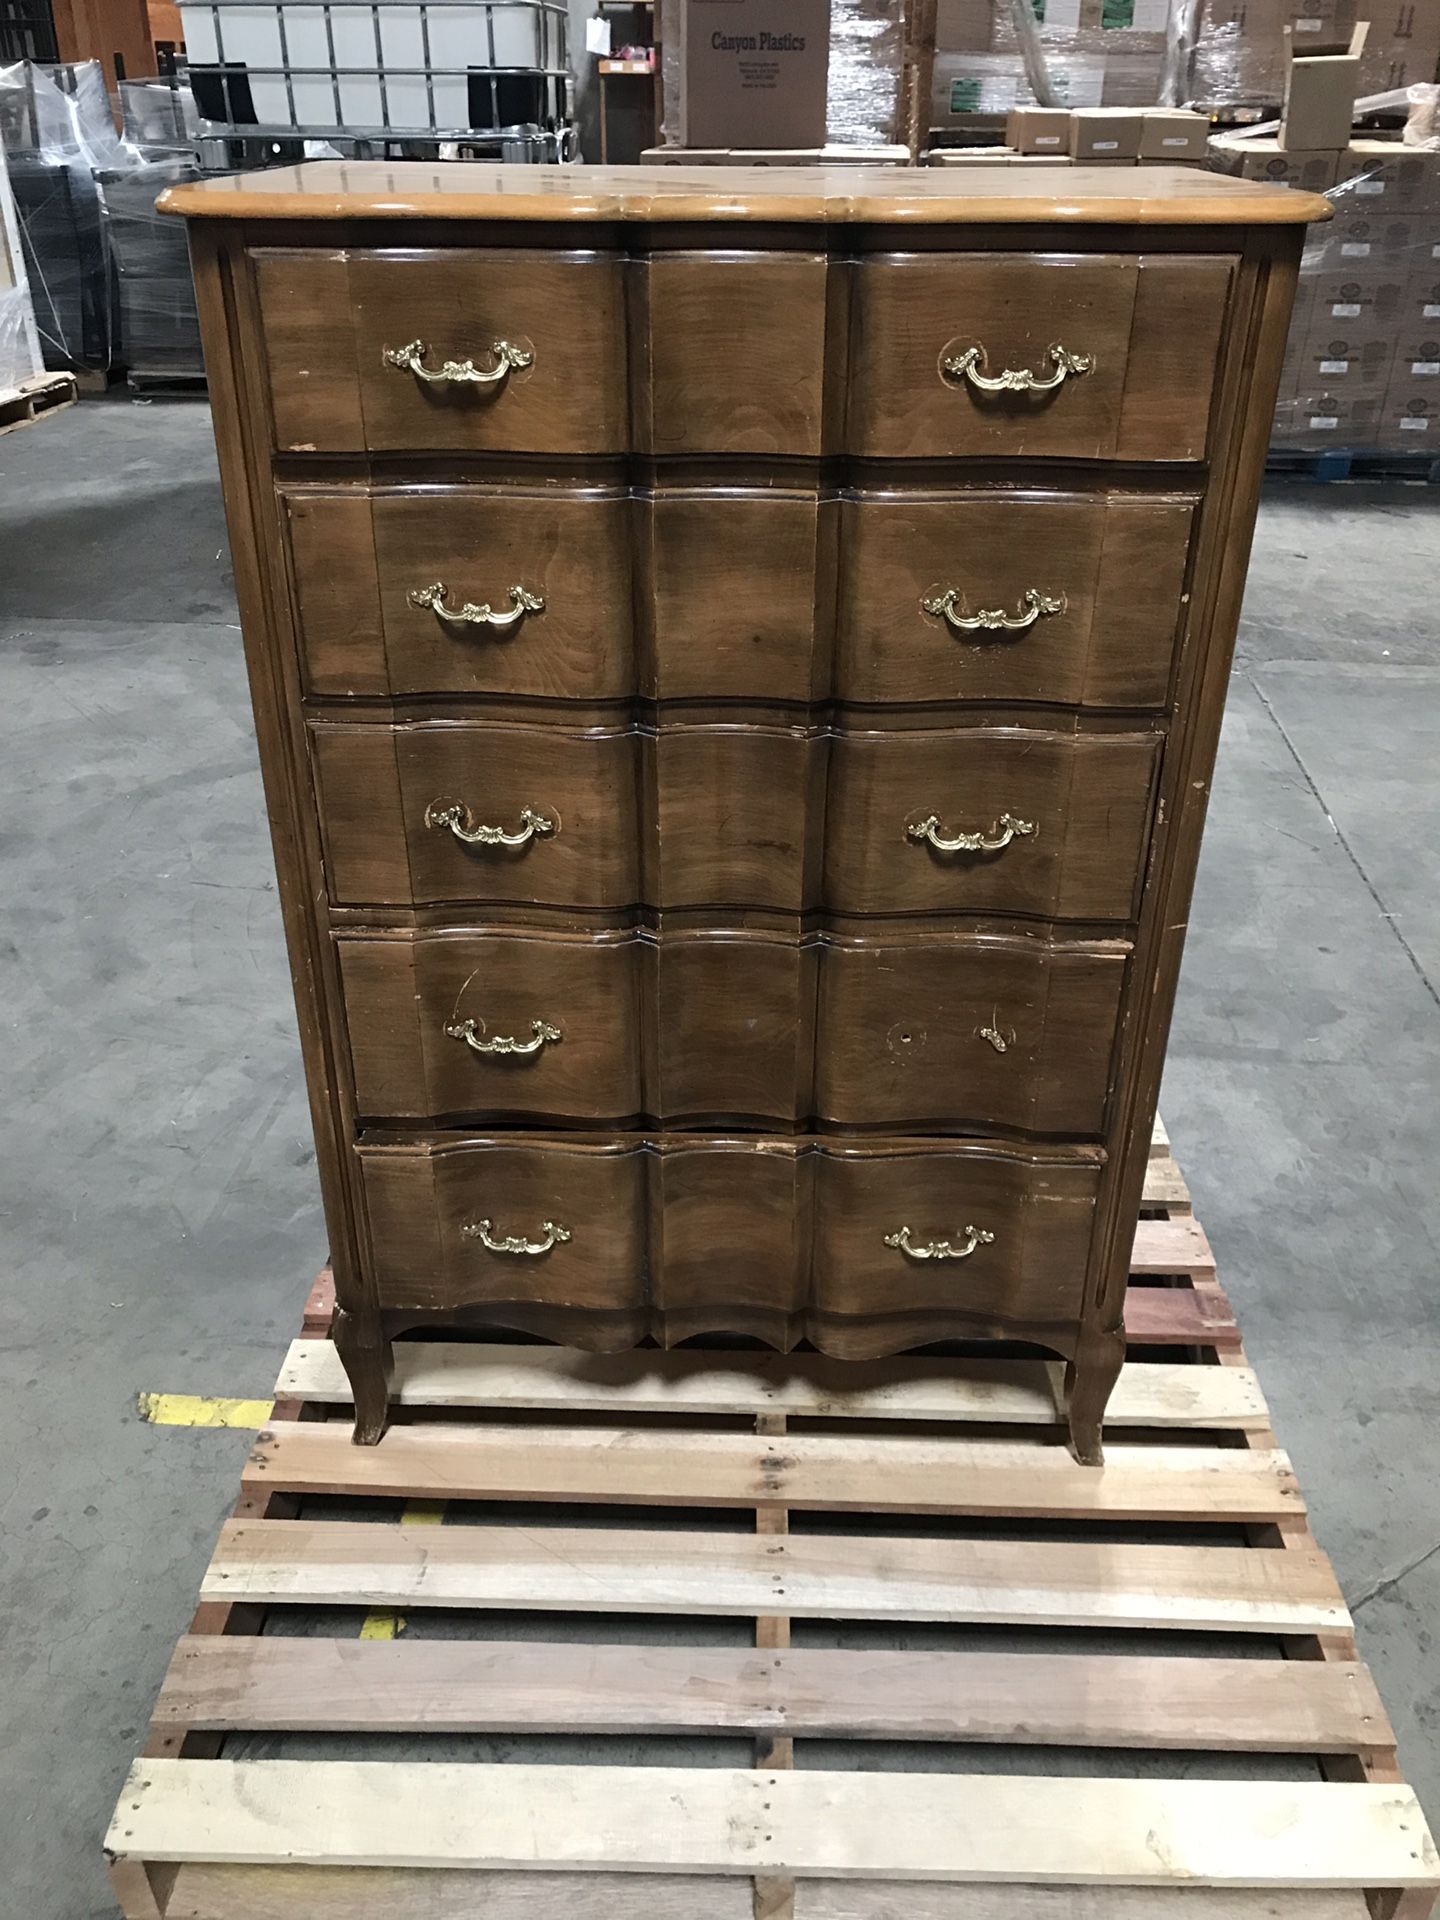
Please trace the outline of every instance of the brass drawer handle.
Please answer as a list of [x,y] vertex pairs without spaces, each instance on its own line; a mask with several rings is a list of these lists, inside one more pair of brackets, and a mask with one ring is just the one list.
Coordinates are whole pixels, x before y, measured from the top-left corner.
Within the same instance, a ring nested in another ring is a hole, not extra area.
[[964,1229],[964,1244],[956,1247],[948,1240],[931,1241],[922,1245],[912,1241],[910,1226],[904,1225],[898,1230],[884,1236],[884,1245],[888,1248],[898,1249],[914,1260],[930,1260],[967,1259],[981,1246],[992,1244],[995,1237],[992,1232],[969,1225]]
[[503,384],[513,369],[524,369],[533,365],[534,353],[503,339],[494,340],[489,351],[494,357],[494,366],[479,369],[471,358],[464,361],[445,360],[438,370],[430,370],[423,364],[428,348],[423,341],[417,339],[398,349],[383,349],[383,364],[412,374],[426,384],[494,387]]
[[986,358],[984,346],[971,346],[961,353],[942,358],[941,371],[952,378],[967,380],[973,388],[986,393],[1015,392],[1050,392],[1061,387],[1067,378],[1087,375],[1095,369],[1094,355],[1073,353],[1057,344],[1049,348],[1048,357],[1053,369],[1051,375],[1042,377],[1029,369],[1006,369],[996,376],[988,376],[982,371]]
[[920,600],[921,610],[929,615],[943,617],[949,627],[958,632],[992,631],[1027,632],[1040,618],[1061,614],[1066,606],[1065,598],[1048,596],[1031,587],[1022,596],[1023,613],[1011,615],[1000,609],[982,610],[973,615],[961,615],[958,610],[960,595],[956,588],[946,588],[938,595]]
[[511,606],[508,612],[495,612],[488,603],[465,603],[458,608],[445,605],[448,589],[442,581],[429,586],[411,591],[406,598],[416,608],[430,608],[442,622],[456,627],[483,626],[496,632],[508,633],[517,628],[527,614],[544,612],[545,600],[517,583],[508,589]]
[[525,846],[536,837],[554,834],[558,829],[554,820],[529,807],[521,809],[519,831],[510,834],[502,827],[475,823],[467,805],[457,803],[442,807],[433,802],[426,809],[425,824],[432,829],[449,828],[455,838],[465,844],[479,844],[514,848]]
[[445,1036],[463,1041],[472,1051],[484,1055],[530,1056],[539,1052],[546,1043],[560,1042],[561,1032],[544,1020],[537,1019],[531,1022],[531,1036],[527,1041],[508,1036],[497,1036],[487,1039],[478,1038],[476,1020],[468,1019],[459,1024],[445,1026]]
[[986,1041],[997,1053],[1002,1055],[1008,1052],[1010,1046],[1016,1037],[1013,1031],[1006,1033],[993,1024],[982,1026],[976,1030],[978,1037]]
[[461,1239],[477,1239],[491,1252],[529,1256],[538,1256],[548,1253],[555,1245],[567,1243],[573,1238],[570,1230],[552,1221],[543,1221],[541,1230],[542,1238],[535,1241],[512,1235],[494,1237],[492,1233],[493,1221],[487,1218],[461,1226]]
[[940,832],[939,816],[932,815],[907,827],[907,836],[917,842],[927,842],[940,852],[999,852],[1008,846],[1014,838],[1034,835],[1037,830],[1035,823],[1024,820],[1005,812],[988,832],[960,833],[950,839]]

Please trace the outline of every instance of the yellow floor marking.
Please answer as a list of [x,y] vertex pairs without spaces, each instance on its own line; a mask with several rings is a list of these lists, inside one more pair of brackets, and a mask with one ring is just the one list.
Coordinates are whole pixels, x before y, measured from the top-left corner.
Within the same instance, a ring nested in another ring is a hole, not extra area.
[[[377,1610],[367,1615],[360,1628],[359,1638],[363,1640],[392,1640],[404,1633],[407,1623],[403,1615]],[[401,1525],[442,1525],[445,1515],[445,1501],[417,1499],[406,1502],[401,1514]]]
[[142,1392],[136,1397],[141,1418],[155,1425],[259,1430],[272,1418],[274,1403],[270,1400],[220,1398],[189,1395]]

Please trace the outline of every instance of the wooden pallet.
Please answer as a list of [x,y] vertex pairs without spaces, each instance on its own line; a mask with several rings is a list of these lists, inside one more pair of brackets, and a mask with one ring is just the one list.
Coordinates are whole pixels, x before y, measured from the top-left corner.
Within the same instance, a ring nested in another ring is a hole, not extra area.
[[75,376],[68,372],[39,374],[15,387],[0,390],[0,434],[5,434],[75,404],[78,396]]
[[[378,1449],[350,1445],[345,1376],[326,1333],[333,1291],[322,1274],[280,1375],[274,1417],[260,1435],[106,1842],[126,1920],[628,1920],[1314,1920],[1425,1920],[1440,1886],[1438,1860],[1328,1561],[1318,1548],[1179,1174],[1162,1139],[1152,1162],[1130,1296],[1135,1341],[1111,1406],[1105,1469],[1079,1468],[1061,1445],[1058,1368],[1037,1358],[838,1366],[813,1357],[687,1352],[592,1356],[541,1346],[410,1339],[397,1347],[398,1422]],[[615,1763],[573,1764],[574,1739],[611,1742]],[[702,1742],[703,1764],[675,1765],[675,1738]]]

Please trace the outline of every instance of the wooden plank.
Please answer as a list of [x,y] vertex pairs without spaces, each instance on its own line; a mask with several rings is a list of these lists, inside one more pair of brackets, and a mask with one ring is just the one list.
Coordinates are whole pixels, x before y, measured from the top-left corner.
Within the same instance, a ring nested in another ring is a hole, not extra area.
[[1187,1183],[1173,1159],[1166,1155],[1150,1160],[1147,1165],[1142,1196],[1142,1205],[1146,1207],[1165,1207],[1173,1217],[1192,1214],[1192,1202]]
[[[395,1345],[394,1394],[401,1406],[623,1414],[762,1415],[1053,1425],[1061,1418],[1063,1365],[1038,1361],[940,1361],[904,1357],[882,1362],[842,1363],[807,1354],[749,1353],[742,1357],[684,1351],[597,1355],[556,1347],[497,1346],[438,1341],[400,1341]],[[1107,1431],[1130,1427],[1240,1429],[1268,1424],[1268,1410],[1253,1370],[1185,1365],[1133,1364],[1123,1368],[1106,1415]],[[332,1342],[306,1338],[293,1343],[277,1380],[276,1395],[335,1405],[350,1405],[350,1386]],[[1151,1288],[1142,1291],[1190,1299],[1189,1289]]]
[[1203,1229],[1198,1221],[1192,1217],[1167,1220],[1140,1220],[1137,1225],[1130,1263],[1131,1275],[1186,1275],[1199,1278],[1214,1278],[1216,1271],[1215,1257]]
[[1350,1752],[1388,1737],[1388,1721],[1367,1669],[1358,1663],[1061,1654],[701,1648],[461,1640],[361,1641],[265,1636],[197,1636],[180,1640],[156,1708],[155,1724],[234,1730],[365,1732],[556,1732],[818,1736],[1286,1753]]
[[1168,1287],[1151,1285],[1131,1285],[1127,1291],[1124,1318],[1127,1341],[1134,1346],[1210,1346],[1229,1352],[1241,1347],[1241,1334],[1229,1302],[1221,1288]]
[[356,1448],[347,1423],[273,1421],[260,1432],[241,1477],[245,1488],[306,1494],[699,1507],[715,1506],[982,1516],[1012,1519],[1094,1517],[1222,1523],[1284,1518],[1304,1513],[1304,1501],[1284,1453],[1240,1448],[1112,1445],[1102,1468],[1082,1465],[1057,1443],[878,1436],[762,1436],[749,1434],[597,1427],[579,1433],[563,1428],[441,1425],[398,1426],[375,1448]]
[[[408,1920],[541,1920],[559,1914],[574,1920],[750,1920],[750,1892],[744,1880],[682,1875],[507,1873],[304,1867],[204,1866],[181,1867],[165,1920]],[[1050,1887],[808,1880],[798,1886],[797,1920],[957,1920],[1165,1920],[1369,1920],[1365,1899],[1356,1891]]]
[[1440,1884],[1440,1862],[1413,1791],[1397,1786],[726,1769],[314,1761],[148,1760],[134,1763],[106,1842],[113,1855],[155,1861],[510,1869],[565,1868],[910,1879],[1026,1880],[1033,1884],[1421,1887]]
[[1160,1157],[1171,1153],[1173,1146],[1162,1118],[1157,1111],[1153,1124],[1150,1150],[1151,1158]]
[[365,1523],[246,1520],[227,1522],[201,1588],[204,1599],[353,1606],[452,1607],[734,1616],[771,1612],[797,1616],[1092,1626],[1103,1625],[1290,1633],[1346,1627],[1350,1620],[1327,1559],[1319,1551],[1001,1540],[944,1540],[799,1534],[780,1539],[718,1532],[507,1526],[416,1528]]

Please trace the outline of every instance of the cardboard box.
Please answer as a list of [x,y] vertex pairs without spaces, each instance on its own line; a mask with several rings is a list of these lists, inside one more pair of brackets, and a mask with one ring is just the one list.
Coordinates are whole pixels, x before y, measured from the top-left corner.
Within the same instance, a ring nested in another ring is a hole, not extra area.
[[936,21],[936,49],[947,52],[988,52],[991,47],[995,0],[937,0]]
[[1006,143],[1022,155],[1068,155],[1070,151],[1070,115],[1067,110],[1035,107],[1013,109],[1006,118]]
[[1402,272],[1377,270],[1364,275],[1324,272],[1313,276],[1313,306],[1310,332],[1312,336],[1320,329],[1339,327],[1354,333],[1361,322],[1393,337],[1398,329],[1404,307],[1407,280]]
[[1197,33],[1191,94],[1199,102],[1279,101],[1284,87],[1284,32],[1289,27],[1301,49],[1347,43],[1356,24],[1355,0],[1205,0]]
[[1359,137],[1338,158],[1336,185],[1337,203],[1343,201],[1377,214],[1440,211],[1440,155],[1404,147],[1397,142]]
[[1190,111],[1156,109],[1143,112],[1140,130],[1139,157],[1143,160],[1160,160],[1180,162],[1206,159],[1210,124],[1207,116]]
[[1398,214],[1371,216],[1342,200],[1332,221],[1315,227],[1308,236],[1305,253],[1306,271],[1348,271],[1354,273],[1395,269],[1406,276],[1422,257],[1418,251],[1422,237],[1431,231],[1427,216]]
[[692,147],[764,148],[817,148],[825,145],[830,32],[830,0],[682,0],[679,144]]
[[1380,451],[1440,457],[1440,391],[1431,391],[1428,382],[1415,383],[1397,366],[1376,424],[1374,444]]
[[1407,278],[1403,292],[1399,325],[1402,330],[1440,321],[1440,265],[1431,264],[1419,271],[1413,271]]
[[1412,383],[1417,392],[1434,390],[1440,393],[1440,320],[1431,324],[1430,329],[1402,330],[1395,342],[1393,358],[1395,377]]
[[1367,23],[1358,23],[1344,51],[1318,44],[1312,54],[1310,44],[1292,25],[1285,28],[1285,86],[1280,133],[1281,148],[1302,151],[1340,150],[1348,145],[1353,125],[1361,58],[1367,37]]
[[1297,359],[1297,391],[1362,391],[1381,395],[1388,385],[1395,358],[1396,343],[1392,326],[1373,322],[1335,323],[1328,327],[1313,319]]
[[1368,0],[1364,9],[1371,26],[1359,74],[1362,96],[1434,80],[1440,53],[1440,9],[1430,0]]
[[1320,194],[1328,192],[1335,184],[1338,156],[1335,152],[1316,152],[1282,151],[1275,136],[1252,138],[1226,135],[1212,138],[1209,144],[1209,162],[1213,170]]
[[1294,396],[1288,429],[1283,436],[1284,445],[1316,450],[1332,447],[1362,449],[1375,446],[1386,395],[1353,388],[1347,391],[1329,388],[1311,389],[1301,385]]
[[1089,107],[1076,109],[1070,116],[1070,156],[1078,161],[1138,159],[1143,115],[1141,109]]

